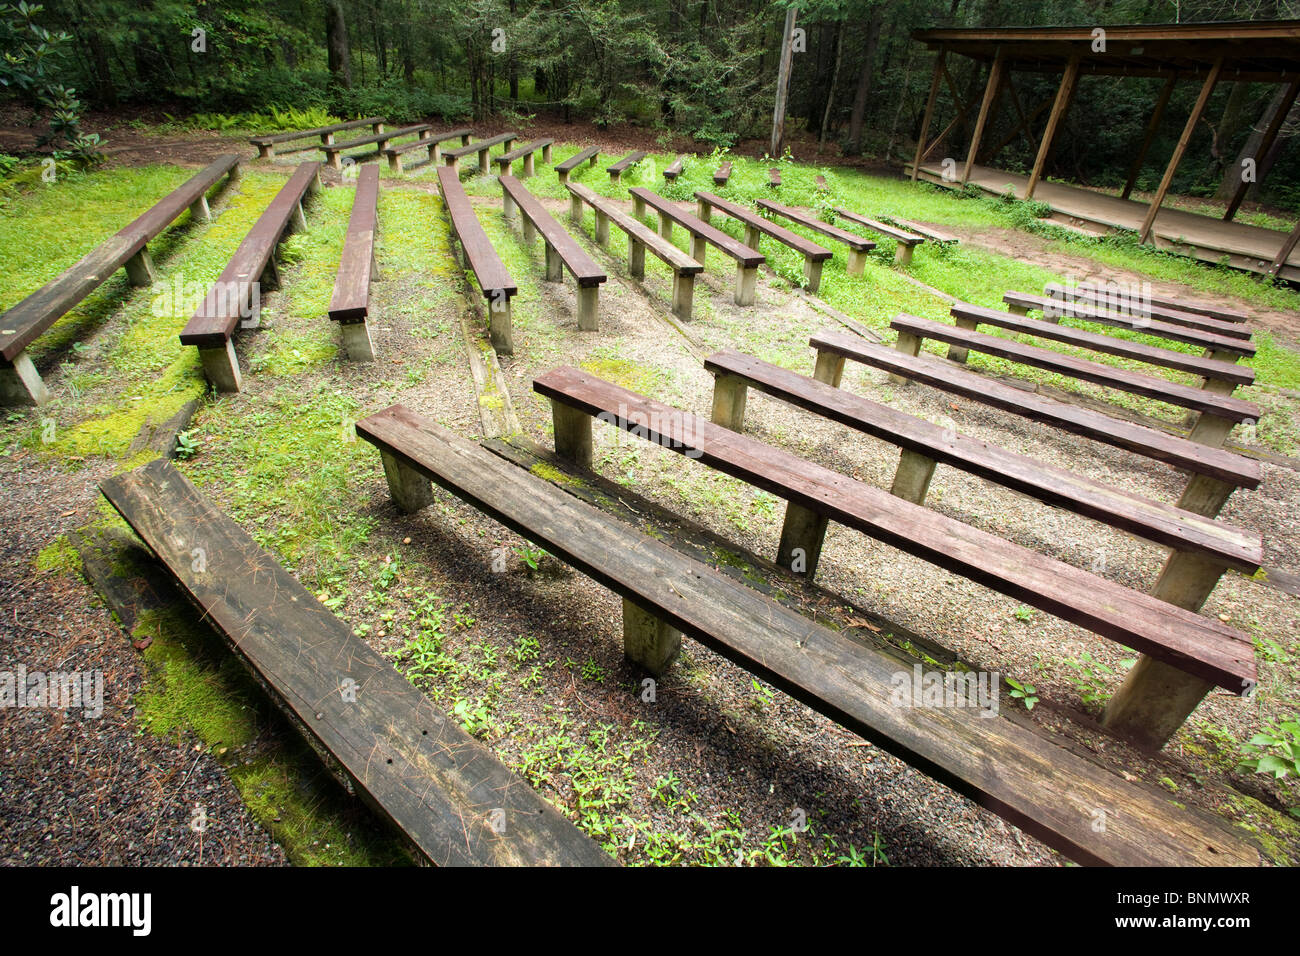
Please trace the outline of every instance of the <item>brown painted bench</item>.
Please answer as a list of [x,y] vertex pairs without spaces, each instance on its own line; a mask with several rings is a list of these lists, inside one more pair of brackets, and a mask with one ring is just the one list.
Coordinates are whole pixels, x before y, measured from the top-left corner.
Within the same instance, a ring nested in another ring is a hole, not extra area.
[[585,161],[594,167],[600,152],[599,147],[592,146],[584,149],[565,160],[555,166],[558,178],[561,183],[567,182],[571,172]]
[[562,280],[563,269],[567,268],[577,283],[577,320],[579,329],[585,331],[598,331],[598,299],[600,284],[607,280],[607,275],[517,178],[506,175],[500,177],[503,193],[504,217],[512,221],[518,213],[522,218],[523,233],[526,244],[532,245],[536,233],[540,233],[545,245],[546,281],[558,282]]
[[583,203],[590,206],[596,216],[595,238],[600,247],[609,248],[609,223],[613,222],[627,235],[629,248],[628,259],[630,275],[636,279],[644,279],[645,252],[649,250],[671,268],[674,274],[672,304],[672,314],[683,320],[690,320],[693,304],[695,277],[704,269],[701,264],[635,219],[618,210],[610,200],[600,196],[586,186],[570,182],[565,184],[570,193],[570,216],[577,223],[581,224]]
[[[630,660],[654,674],[667,669],[686,634],[841,725],[955,789],[1077,861],[1091,864],[1258,863],[1258,853],[1209,818],[1172,805],[1166,796],[1127,781],[1058,746],[1025,725],[1003,717],[989,718],[976,709],[901,707],[896,702],[897,675],[907,667],[897,657],[814,622],[714,568],[698,562],[661,541],[403,407],[395,405],[356,424],[359,436],[379,448],[392,498],[399,509],[411,513],[433,503],[430,480],[504,526],[530,539],[622,599],[624,652]],[[574,408],[573,428],[557,429],[557,444],[567,441],[588,417]],[[1098,808],[1107,808],[1107,826],[1096,827]],[[555,403],[557,418],[571,412],[568,404]],[[570,457],[584,451],[565,446]]]
[[459,174],[459,162],[461,158],[477,152],[479,175],[489,172],[490,149],[498,145],[507,146],[517,138],[517,133],[507,132],[496,136],[470,143],[461,147],[443,151],[443,156],[448,167]]
[[716,187],[721,187],[726,186],[730,178],[732,171],[732,162],[723,162],[713,174],[713,181]]
[[646,206],[653,208],[659,216],[659,234],[670,241],[674,222],[680,225],[692,235],[691,258],[704,266],[707,245],[713,245],[735,260],[737,272],[734,300],[738,306],[752,305],[755,300],[758,268],[765,262],[765,256],[756,250],[748,247],[728,234],[680,209],[673,202],[642,187],[635,187],[629,191],[633,204],[633,214],[637,217],[644,216]]
[[[1256,461],[1223,450],[1019,388],[973,372],[946,361],[923,354],[912,355],[841,332],[825,332],[811,337],[810,344],[818,351],[818,379],[838,383],[845,358],[887,371],[897,382],[917,381],[956,395],[1191,472],[1192,476],[1177,505],[1180,509],[1211,517],[1217,515],[1232,492],[1239,487],[1255,489],[1262,483],[1262,468]],[[829,365],[830,371],[821,372],[822,365]]]
[[930,241],[944,246],[949,245],[956,245],[959,241],[957,237],[933,227],[892,215],[882,215],[877,216],[876,218],[922,236]]
[[1260,414],[1260,408],[1253,403],[1161,378],[1082,359],[1001,337],[960,328],[901,313],[890,324],[900,334],[895,348],[916,355],[924,339],[928,338],[1007,360],[1163,402],[1200,413],[1188,438],[1219,448],[1237,423],[1256,423]]
[[670,182],[674,181],[683,173],[686,156],[678,156],[675,161],[663,169],[663,176],[666,182]]
[[374,361],[373,345],[368,331],[369,297],[370,283],[378,271],[375,256],[375,241],[378,225],[379,167],[369,164],[360,170],[340,263],[328,312],[330,319],[339,323],[345,353],[351,361]]
[[315,748],[323,752],[382,818],[392,823],[421,859],[436,865],[613,865],[615,861],[424,694],[342,620],[334,616],[303,585],[168,462],[158,459],[134,471],[105,480],[100,490],[176,582],[204,620],[211,624]]
[[[1224,360],[1204,357],[1065,326],[1053,321],[1034,319],[1014,313],[957,302],[950,309],[959,327],[973,330],[984,324],[1105,354],[1115,355],[1163,368],[1167,368],[1202,376],[1206,381],[1203,387],[1218,394],[1230,395],[1237,386],[1254,384],[1255,369]],[[1003,299],[1011,304],[1024,302],[1026,298],[1016,293],[1007,293]],[[949,358],[961,362],[961,356],[949,354]]]
[[606,168],[612,182],[619,182],[624,172],[643,161],[647,154],[643,151],[637,150],[631,152],[613,164]]
[[905,266],[910,264],[915,246],[925,242],[924,236],[866,217],[842,207],[836,207],[834,211],[836,215],[873,231],[896,242],[895,262]]
[[788,501],[776,563],[811,580],[818,566],[828,522],[832,520],[863,534],[1145,654],[1115,696],[1104,723],[1124,736],[1157,748],[1179,727],[1207,692],[1218,686],[1238,695],[1252,694],[1257,678],[1252,640],[1221,623],[1061,562],[746,436],[572,368],[559,368],[534,379],[534,390],[569,410],[555,415],[556,451],[584,467],[591,467],[593,415]]
[[755,250],[759,249],[760,236],[765,235],[793,249],[805,258],[804,272],[809,291],[815,294],[819,288],[821,275],[825,261],[832,257],[832,251],[785,228],[765,218],[742,206],[705,191],[698,191],[694,194],[697,201],[697,216],[706,223],[711,223],[711,215],[714,208],[741,223],[745,230],[744,245]]
[[301,163],[244,238],[224,270],[191,317],[178,338],[183,345],[197,347],[206,379],[220,392],[239,392],[241,385],[239,366],[233,343],[233,334],[242,321],[258,321],[262,288],[278,288],[278,274],[274,261],[274,251],[289,229],[306,230],[306,222],[303,207],[306,197],[319,189],[319,161]]
[[495,158],[499,175],[510,175],[512,163],[517,160],[523,159],[523,167],[520,178],[527,178],[533,176],[535,172],[534,154],[538,151],[542,151],[542,160],[545,165],[551,163],[553,139],[549,138],[535,139],[522,146],[517,147]]
[[462,145],[467,145],[473,133],[472,128],[459,128],[440,134],[428,134],[417,140],[388,147],[381,151],[388,159],[390,171],[401,172],[403,167],[402,157],[405,153],[424,148],[428,151],[428,164],[437,165],[442,159],[442,143],[459,138]]
[[358,138],[347,142],[323,144],[316,148],[325,153],[327,166],[336,170],[341,168],[340,156],[343,151],[376,144],[376,156],[383,154],[389,141],[405,136],[423,133],[431,129],[431,124],[416,124],[387,131],[380,131],[372,135]]
[[847,246],[849,250],[846,267],[847,274],[851,276],[862,275],[865,266],[866,254],[877,246],[875,242],[831,224],[821,221],[812,211],[786,206],[767,199],[760,199],[755,202],[764,212],[777,215]]
[[51,396],[26,351],[28,346],[123,266],[133,286],[150,286],[155,280],[155,270],[147,245],[188,208],[191,221],[206,222],[211,217],[206,193],[226,175],[231,182],[239,176],[239,158],[235,153],[221,156],[51,281],[0,314],[0,405],[42,405]]
[[768,170],[769,174],[769,180],[768,185],[775,190],[781,186],[781,172],[779,168],[771,168]]
[[477,218],[468,196],[459,181],[458,172],[454,165],[446,165],[437,170],[439,186],[447,212],[452,234],[458,242],[460,264],[473,272],[487,303],[490,342],[496,351],[503,354],[512,354],[511,299],[519,290]]
[[1189,325],[1228,335],[1234,334],[1243,338],[1250,338],[1250,329],[1241,329],[1240,324],[1248,321],[1248,316],[1243,312],[1181,299],[1162,297],[1146,292],[1135,294],[1127,290],[1084,283],[1067,286],[1053,283],[1044,288],[1047,296],[1074,301],[1090,301],[1109,308],[1117,307],[1128,312],[1145,311],[1153,317],[1177,324]]
[[275,146],[287,142],[319,136],[321,144],[333,143],[333,133],[359,128],[365,126],[371,126],[374,133],[383,133],[385,121],[383,117],[368,117],[356,120],[300,131],[254,137],[248,141],[259,149],[259,158],[272,158],[275,154]]
[[[1069,315],[1103,323],[1136,327],[1175,341],[1189,341],[1193,344],[1200,344],[1200,339],[1189,340],[1179,337],[1186,335],[1208,335],[1218,339],[1236,340],[1241,345],[1252,338],[1253,330],[1240,323],[1226,321],[1195,313],[1157,307],[1141,296],[1125,296],[1109,293],[1094,295],[1080,293],[1079,287],[1068,289],[1058,285],[1048,284],[1043,297],[1047,301],[1042,307],[1056,313],[1052,316]],[[1032,309],[1040,306],[1031,304],[1024,307]]]

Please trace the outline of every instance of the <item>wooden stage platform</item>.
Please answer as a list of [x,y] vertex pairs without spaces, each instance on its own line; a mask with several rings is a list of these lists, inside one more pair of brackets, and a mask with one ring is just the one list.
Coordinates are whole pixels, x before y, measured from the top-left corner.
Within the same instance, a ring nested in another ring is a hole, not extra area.
[[[1163,207],[1154,221],[1153,240],[1157,246],[1213,263],[1225,260],[1233,267],[1261,274],[1267,272],[1288,233]],[[1049,204],[1053,210],[1049,219],[1099,234],[1105,234],[1122,228],[1138,232],[1148,209],[1148,203],[1122,199],[1078,187],[1042,180],[1036,186],[1034,200]],[[977,165],[972,168],[970,182],[990,193],[1005,195],[1010,184],[1018,198],[1024,198],[1028,176]],[[1300,246],[1296,247],[1280,271],[1281,278],[1300,283]],[[941,165],[933,163],[922,164],[919,178],[941,185],[957,186],[943,181]],[[910,162],[904,172],[911,174]]]

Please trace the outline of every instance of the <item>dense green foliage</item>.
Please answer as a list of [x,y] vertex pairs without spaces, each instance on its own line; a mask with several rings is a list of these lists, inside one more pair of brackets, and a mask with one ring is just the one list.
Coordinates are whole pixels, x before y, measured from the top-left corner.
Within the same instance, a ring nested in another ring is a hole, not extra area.
[[[729,0],[227,0],[50,0],[36,19],[42,28],[74,38],[49,53],[60,82],[95,106],[149,103],[177,113],[233,113],[294,108],[348,116],[381,112],[394,121],[500,116],[512,121],[541,113],[605,124],[631,122],[722,147],[769,134],[784,13],[793,3],[799,29],[790,90],[788,126],[793,140],[808,134],[850,152],[892,159],[910,158],[928,91],[933,54],[910,37],[914,30],[938,26],[1154,23],[1296,17],[1293,0]],[[1155,78],[1086,77],[1081,83],[1052,157],[1049,174],[1104,187],[1122,184],[1163,81]],[[1237,154],[1265,115],[1277,87],[1223,78],[1173,187],[1179,192],[1212,196],[1236,169]],[[1137,189],[1154,187],[1197,91],[1197,82],[1178,84]],[[1288,206],[1300,204],[1300,162],[1292,135],[1285,135],[1273,158],[1267,197]],[[985,142],[1008,141],[995,160],[1003,168],[1022,169],[1033,163],[1034,143],[1015,136],[1015,113],[1006,97]],[[1056,75],[1016,73],[1014,80],[1019,104],[1041,129],[1044,116],[1034,110],[1055,91]],[[972,61],[953,58],[952,77],[965,98],[979,95],[985,76]],[[933,134],[956,115],[950,92],[943,85]],[[965,149],[972,116],[956,126],[942,149]],[[1300,110],[1295,110],[1284,133],[1300,128]]]

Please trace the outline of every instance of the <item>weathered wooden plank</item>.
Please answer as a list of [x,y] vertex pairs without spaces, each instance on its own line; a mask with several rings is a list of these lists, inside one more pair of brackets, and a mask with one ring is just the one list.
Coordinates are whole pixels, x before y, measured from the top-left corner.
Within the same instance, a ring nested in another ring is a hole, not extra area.
[[370,803],[394,824],[427,860],[438,865],[611,865],[614,861],[400,674],[206,498],[172,464],[156,460],[135,471],[106,480],[100,489],[111,503],[298,724],[341,765]]
[[677,275],[693,276],[703,271],[703,266],[680,249],[651,230],[642,223],[623,212],[608,200],[587,187],[576,183],[566,183],[566,188],[585,203],[607,217],[631,238],[643,244],[646,248],[672,268]]
[[1154,320],[1151,324],[1159,331],[1174,331],[1166,326],[1180,326],[1199,330],[1223,337],[1248,340],[1253,336],[1253,330],[1243,324],[1247,317],[1240,313],[1241,319],[1226,320],[1188,309],[1158,304],[1172,300],[1158,300],[1149,294],[1131,295],[1109,292],[1104,289],[1091,289],[1080,286],[1069,287],[1056,284],[1048,284],[1043,292],[1045,297],[1063,302],[1078,303],[1077,313],[1080,318],[1089,318],[1097,314],[1104,316],[1110,315],[1109,308],[1119,306],[1120,314],[1118,318],[1132,324],[1131,317],[1135,315]]
[[628,191],[634,200],[639,199],[659,214],[665,215],[673,222],[681,226],[694,236],[699,236],[746,267],[756,267],[767,261],[764,254],[748,246],[721,230],[707,223],[690,213],[682,210],[674,203],[643,187],[635,187]]
[[[1004,717],[980,717],[975,709],[899,707],[892,689],[900,660],[812,622],[714,569],[684,557],[672,547],[602,513],[569,494],[398,405],[358,422],[358,435],[379,447],[401,455],[406,464],[509,528],[530,538],[595,581],[646,609],[804,703],[974,800],[1081,863],[1128,865],[1183,864],[1256,864],[1259,854],[1205,815],[1175,806],[1164,795],[1123,780]],[[1106,827],[1095,827],[1099,812],[1105,815]]]
[[254,137],[249,140],[251,144],[261,147],[320,135],[324,135],[368,125],[372,126],[384,123],[384,118],[376,116],[319,127],[301,131]]
[[331,320],[342,322],[364,321],[368,314],[369,294],[378,221],[377,203],[379,188],[379,168],[372,165],[360,169],[344,246],[328,312]]
[[836,241],[843,243],[853,250],[861,252],[872,250],[877,246],[875,242],[828,223],[823,222],[809,212],[780,204],[769,200],[760,198],[755,202],[760,208],[769,211]]
[[696,191],[695,196],[697,201],[711,208],[716,208],[727,215],[769,237],[796,250],[811,261],[823,261],[832,257],[832,251],[785,228],[745,208],[706,191]]
[[594,162],[600,151],[599,147],[586,147],[576,154],[556,165],[555,168],[562,180],[576,167],[587,161]]
[[508,299],[517,293],[517,287],[478,220],[470,201],[454,170],[448,167],[440,167],[437,172],[440,189],[452,227],[460,244],[485,296],[491,299],[497,294]]
[[607,281],[607,274],[551,215],[516,177],[506,175],[498,178],[504,191],[543,237],[544,241],[556,252],[574,277],[580,287],[591,287]]

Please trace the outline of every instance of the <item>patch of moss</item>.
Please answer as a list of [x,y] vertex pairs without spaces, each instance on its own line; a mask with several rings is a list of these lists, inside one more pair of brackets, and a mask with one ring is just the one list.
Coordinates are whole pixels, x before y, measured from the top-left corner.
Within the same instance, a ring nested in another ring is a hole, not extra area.
[[34,563],[37,570],[44,573],[66,573],[79,574],[82,566],[80,556],[65,535],[61,535],[39,552]]
[[528,469],[535,475],[553,483],[558,484],[579,487],[585,483],[580,479],[544,462],[537,462]]
[[1228,798],[1231,809],[1239,817],[1233,825],[1251,834],[1254,843],[1273,864],[1281,866],[1291,866],[1297,863],[1297,847],[1300,847],[1300,822],[1267,806],[1255,799],[1239,793],[1231,793]]
[[638,364],[627,359],[598,354],[580,364],[583,369],[604,380],[642,394],[653,394],[665,377],[661,370]]

